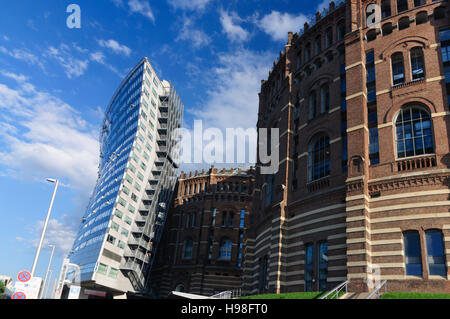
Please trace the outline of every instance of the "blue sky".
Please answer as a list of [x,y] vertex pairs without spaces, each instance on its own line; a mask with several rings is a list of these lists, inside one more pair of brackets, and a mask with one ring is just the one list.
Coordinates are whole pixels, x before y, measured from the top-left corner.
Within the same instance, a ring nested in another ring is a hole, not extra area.
[[[111,97],[125,75],[143,56],[147,56],[160,77],[173,83],[185,106],[184,126],[191,129],[195,119],[202,120],[205,126],[223,128],[230,127],[253,128],[256,124],[260,81],[267,78],[269,70],[286,43],[288,30],[296,32],[321,8],[328,6],[328,1],[208,0],[87,0],[53,1],[20,0],[10,2],[0,13],[0,197],[1,201],[0,274],[15,277],[20,270],[30,270],[37,244],[54,186],[45,181],[47,177],[58,178],[62,184],[58,191],[45,243],[58,245],[52,268],[58,274],[62,258],[70,249],[88,198],[96,179],[99,152],[98,137],[103,115]],[[73,2],[81,7],[81,29],[68,29],[66,8]],[[51,249],[43,249],[36,274],[44,277]]]

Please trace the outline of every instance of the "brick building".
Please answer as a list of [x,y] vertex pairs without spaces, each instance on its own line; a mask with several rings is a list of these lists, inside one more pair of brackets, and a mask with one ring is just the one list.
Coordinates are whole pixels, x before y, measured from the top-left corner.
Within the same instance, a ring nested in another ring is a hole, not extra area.
[[[348,291],[370,291],[375,278],[387,281],[388,291],[409,291],[450,292],[450,203],[449,199],[450,165],[449,143],[450,127],[449,108],[450,76],[450,25],[448,1],[416,0],[385,0],[371,1],[351,0],[336,4],[330,1],[329,9],[319,14],[298,33],[289,33],[287,43],[266,80],[261,82],[258,128],[278,128],[280,133],[279,148],[280,160],[279,171],[272,175],[259,174],[261,163],[257,163],[254,202],[245,250],[244,293],[279,292],[329,290],[348,279]],[[381,8],[381,22],[372,26],[368,7],[373,2]]]
[[169,211],[162,240],[157,250],[155,263],[151,276],[151,286],[158,296],[164,298],[172,291],[178,291],[204,295],[209,295],[228,290],[240,289],[242,285],[243,248],[252,200],[254,177],[254,169],[218,169],[213,166],[207,171],[195,172],[188,175],[182,172],[178,181],[173,206]]

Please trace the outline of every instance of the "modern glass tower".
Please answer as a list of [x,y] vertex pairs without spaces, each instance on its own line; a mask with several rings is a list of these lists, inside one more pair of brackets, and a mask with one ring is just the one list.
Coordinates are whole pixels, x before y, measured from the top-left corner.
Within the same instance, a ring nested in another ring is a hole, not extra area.
[[128,292],[135,293],[146,292],[148,279],[155,251],[159,241],[174,188],[176,183],[178,154],[174,151],[176,143],[175,129],[182,127],[183,105],[172,84],[166,81],[160,81],[147,58],[143,58],[123,81],[115,93],[106,112],[100,138],[100,162],[97,182],[82,220],[81,225],[70,256],[70,262],[80,266],[82,288],[81,299],[87,296],[91,290],[100,291],[113,296],[122,295]]

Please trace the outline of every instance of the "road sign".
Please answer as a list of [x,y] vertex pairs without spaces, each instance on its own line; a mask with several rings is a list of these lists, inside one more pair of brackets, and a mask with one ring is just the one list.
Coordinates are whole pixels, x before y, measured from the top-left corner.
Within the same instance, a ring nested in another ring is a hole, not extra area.
[[39,294],[42,288],[42,278],[38,277],[33,277],[27,282],[21,282],[19,281],[15,282],[15,293],[19,293],[20,292],[26,295],[26,299],[38,299]]
[[31,274],[27,271],[21,271],[18,275],[18,280],[21,282],[28,282],[31,278]]
[[72,285],[69,292],[68,299],[78,299],[80,294],[81,287],[79,286]]
[[12,299],[26,299],[26,297],[25,293],[21,292],[17,292],[13,294],[11,298]]

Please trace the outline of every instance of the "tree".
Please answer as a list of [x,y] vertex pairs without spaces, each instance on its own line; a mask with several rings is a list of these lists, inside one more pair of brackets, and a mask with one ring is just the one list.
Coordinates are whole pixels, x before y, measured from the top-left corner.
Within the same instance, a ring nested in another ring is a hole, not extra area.
[[3,280],[0,280],[0,299],[3,299],[4,297],[4,293],[5,295],[6,288],[5,284]]

